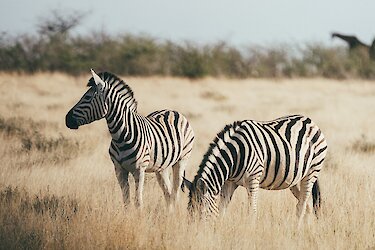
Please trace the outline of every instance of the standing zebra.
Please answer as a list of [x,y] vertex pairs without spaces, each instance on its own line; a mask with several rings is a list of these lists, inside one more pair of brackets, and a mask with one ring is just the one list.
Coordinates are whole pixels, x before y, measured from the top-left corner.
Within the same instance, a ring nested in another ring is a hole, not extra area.
[[[198,210],[202,214],[218,214],[221,209],[225,209],[238,185],[246,188],[249,196],[252,209],[256,212],[257,197],[259,187],[270,190],[279,190],[289,188],[298,200],[297,209],[300,224],[305,212],[308,200],[312,191],[314,209],[316,214],[320,206],[320,193],[317,179],[325,158],[327,149],[326,141],[320,129],[309,118],[298,115],[293,115],[266,122],[261,122],[250,120],[239,121],[227,126],[219,133],[211,144],[201,163],[197,174],[192,183],[185,179],[184,183],[190,189],[189,200],[189,210]],[[220,210],[216,200],[221,196],[220,203]]]
[[[186,118],[179,112],[167,110],[156,111],[145,117],[137,113],[137,103],[130,87],[123,81],[113,74],[106,72],[97,74],[91,69],[92,76],[88,83],[89,88],[76,105],[66,114],[66,126],[71,129],[76,129],[80,126],[105,117],[112,139],[109,149],[109,153],[114,165],[117,178],[121,188],[125,205],[130,203],[130,195],[128,179],[129,172],[134,176],[136,189],[136,205],[141,207],[145,172],[155,172],[158,181],[164,193],[167,204],[171,206],[178,199],[179,189],[182,183],[182,177],[193,146],[194,138],[194,133]],[[169,168],[173,168],[173,188],[169,179]]]

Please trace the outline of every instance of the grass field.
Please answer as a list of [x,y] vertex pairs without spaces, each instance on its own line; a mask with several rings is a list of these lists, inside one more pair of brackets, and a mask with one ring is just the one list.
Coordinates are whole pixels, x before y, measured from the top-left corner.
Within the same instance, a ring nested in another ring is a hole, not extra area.
[[144,211],[138,211],[134,206],[125,211],[122,205],[121,193],[108,152],[110,137],[104,120],[71,131],[65,127],[65,114],[84,92],[89,75],[75,78],[57,74],[38,74],[31,76],[1,74],[0,82],[0,249],[18,248],[39,249],[116,249],[120,248],[139,249],[364,249],[375,248],[375,83],[354,80],[338,81],[320,79],[304,80],[241,80],[205,79],[193,81],[173,78],[126,78],[135,93],[140,113],[146,114],[158,109],[166,108],[179,110],[187,116],[195,130],[196,142],[187,173],[187,178],[192,179],[209,143],[224,125],[235,120],[250,119],[267,120],[290,114],[303,114],[312,118],[325,134],[329,146],[326,164],[320,175],[323,204],[323,213],[318,221],[312,214],[308,216],[302,228],[297,228],[295,212],[296,201],[290,191],[260,191],[258,206],[258,218],[255,224],[247,210],[248,202],[245,190],[240,189],[236,192],[225,217],[213,222],[189,222],[187,215],[187,195],[183,194],[175,212],[171,214],[166,209],[162,193],[153,174],[147,174],[144,196]]

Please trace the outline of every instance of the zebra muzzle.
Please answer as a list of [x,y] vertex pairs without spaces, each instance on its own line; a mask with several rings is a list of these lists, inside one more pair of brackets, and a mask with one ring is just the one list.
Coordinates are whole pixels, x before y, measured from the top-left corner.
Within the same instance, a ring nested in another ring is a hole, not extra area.
[[71,112],[70,110],[66,116],[66,120],[65,118],[66,124],[66,126],[71,129],[78,129],[78,127],[79,127],[77,122],[75,118],[74,120],[73,114],[72,110]]

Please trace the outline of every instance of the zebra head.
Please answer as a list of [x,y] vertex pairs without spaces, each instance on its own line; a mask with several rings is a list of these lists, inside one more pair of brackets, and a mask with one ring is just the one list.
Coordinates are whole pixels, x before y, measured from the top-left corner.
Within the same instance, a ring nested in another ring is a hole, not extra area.
[[90,123],[94,121],[99,120],[105,117],[108,112],[108,105],[105,98],[107,85],[105,81],[103,81],[91,68],[92,77],[89,81],[88,85],[90,87],[73,108],[67,113],[66,118],[66,126],[71,129],[78,129],[79,126]]
[[189,191],[189,197],[188,210],[191,216],[198,216],[198,218],[205,218],[213,215],[218,217],[219,213],[219,210],[216,202],[216,198],[210,191],[206,183],[202,179],[198,179],[193,182],[191,182],[184,178],[184,186],[188,187]]

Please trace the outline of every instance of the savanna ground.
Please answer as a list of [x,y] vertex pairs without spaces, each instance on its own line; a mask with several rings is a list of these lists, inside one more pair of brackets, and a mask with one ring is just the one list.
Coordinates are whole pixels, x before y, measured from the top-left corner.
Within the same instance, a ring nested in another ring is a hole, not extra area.
[[192,179],[209,143],[224,125],[235,120],[247,119],[266,120],[289,114],[303,114],[309,116],[320,126],[328,141],[328,158],[320,177],[323,203],[321,216],[318,221],[310,213],[301,229],[297,228],[295,212],[296,201],[290,191],[260,191],[257,222],[253,223],[253,215],[248,213],[247,193],[242,189],[237,190],[225,216],[212,223],[203,223],[190,222],[187,216],[187,195],[182,193],[178,208],[172,214],[167,211],[162,193],[153,174],[147,175],[144,193],[145,210],[139,211],[133,207],[125,211],[122,204],[121,193],[108,152],[110,137],[104,120],[71,131],[65,127],[65,114],[84,92],[89,75],[76,78],[58,74],[38,74],[31,76],[1,74],[0,82],[0,248],[56,249],[116,249],[120,248],[139,249],[294,249],[363,249],[375,247],[375,130],[375,83],[356,80],[337,81],[321,79],[305,80],[239,80],[207,79],[193,81],[173,78],[127,78],[126,80],[134,90],[140,113],[147,114],[157,109],[167,108],[179,110],[187,116],[195,130],[196,141],[186,177]]

